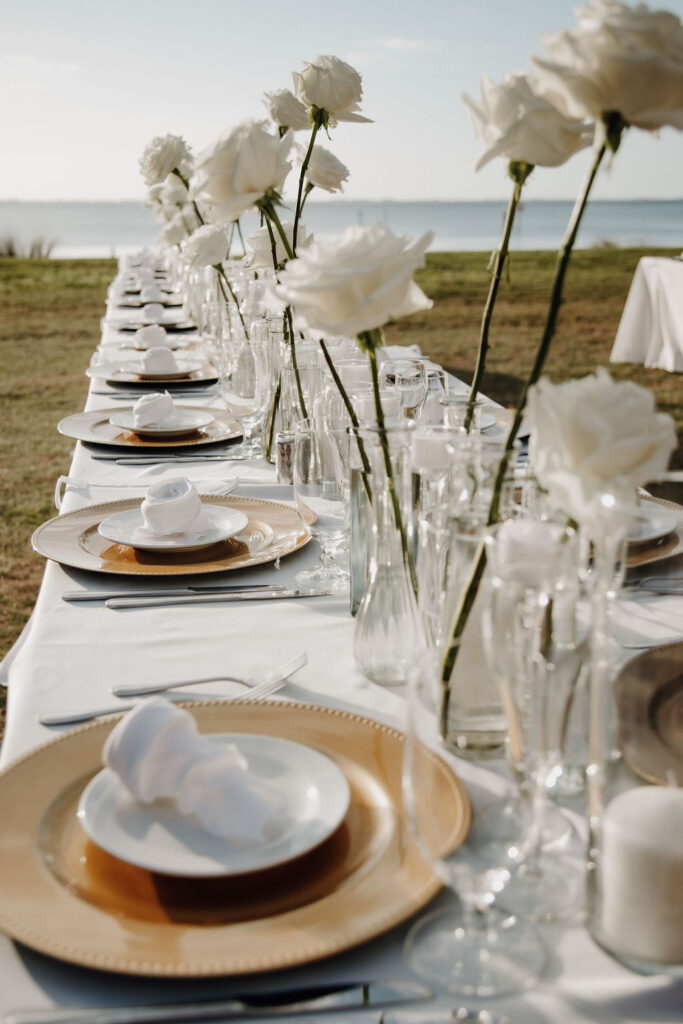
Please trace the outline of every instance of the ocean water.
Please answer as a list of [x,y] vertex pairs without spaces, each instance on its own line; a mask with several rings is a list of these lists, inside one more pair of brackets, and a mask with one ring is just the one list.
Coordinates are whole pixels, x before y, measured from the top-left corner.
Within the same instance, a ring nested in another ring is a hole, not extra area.
[[[10,235],[25,245],[38,237],[54,242],[53,258],[104,257],[123,254],[154,242],[159,230],[148,209],[136,202],[28,202],[0,201],[0,239]],[[320,238],[336,235],[350,225],[383,222],[399,233],[417,236],[430,229],[436,233],[431,251],[490,251],[499,244],[506,206],[504,201],[415,202],[338,200],[326,202],[307,202],[303,219],[307,229]],[[683,199],[660,201],[596,201],[588,205],[577,241],[580,248],[603,245],[683,248]],[[571,201],[531,201],[523,203],[517,214],[511,246],[518,249],[556,249],[561,242],[572,207]],[[255,214],[242,218],[245,236],[259,225]]]

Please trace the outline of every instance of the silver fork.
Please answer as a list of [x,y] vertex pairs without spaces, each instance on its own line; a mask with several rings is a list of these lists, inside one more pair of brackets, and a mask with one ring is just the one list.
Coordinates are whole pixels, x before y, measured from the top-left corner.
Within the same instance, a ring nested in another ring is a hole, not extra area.
[[[152,481],[142,482],[135,484],[123,484],[116,482],[90,481],[73,477],[61,475],[56,482],[54,498],[55,507],[60,511],[62,506],[66,489],[70,486],[76,489],[92,488],[136,490],[144,493]],[[239,477],[235,477],[229,480],[207,479],[193,481],[198,493],[216,496],[224,496],[235,491],[240,483]]]
[[[120,703],[118,705],[63,714],[40,714],[38,723],[48,727],[83,723],[98,717],[103,717],[128,711],[136,706],[136,702]],[[222,698],[225,702],[240,701],[250,703],[257,701],[275,693],[285,685],[288,677],[295,669],[290,668],[288,676],[271,677],[256,685],[243,696]],[[185,696],[174,695],[167,697],[169,701],[183,701],[189,699]],[[300,667],[307,662],[307,655],[300,655]],[[175,686],[190,685],[198,681],[186,681]],[[223,676],[222,679],[234,679],[234,677]],[[234,680],[240,682],[245,680]]]

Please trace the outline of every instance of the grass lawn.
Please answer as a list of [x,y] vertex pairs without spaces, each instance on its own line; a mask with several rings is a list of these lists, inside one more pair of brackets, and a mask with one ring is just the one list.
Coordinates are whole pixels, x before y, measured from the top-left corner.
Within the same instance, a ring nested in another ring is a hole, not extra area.
[[[55,428],[60,418],[83,408],[88,383],[84,373],[97,342],[107,287],[116,270],[112,260],[57,261],[0,259],[0,350],[2,421],[0,460],[2,516],[0,528],[0,657],[11,646],[33,607],[45,563],[30,550],[30,535],[37,525],[54,514],[53,494],[56,477],[68,470],[73,441],[60,437]],[[582,375],[607,362],[637,259],[653,251],[608,248],[575,252],[568,277],[558,329],[546,370],[555,381]],[[481,315],[488,286],[487,253],[437,253],[428,256],[427,267],[416,276],[434,302],[433,309],[388,326],[389,343],[419,343],[423,351],[462,379],[469,380],[473,369]],[[555,254],[542,252],[512,253],[508,275],[501,287],[491,330],[492,345],[482,391],[504,405],[513,405],[530,366],[545,317]],[[680,443],[672,465],[683,468],[683,404],[681,400],[681,376],[628,364],[618,364],[610,368],[615,377],[632,379],[654,390],[659,408],[676,417]]]

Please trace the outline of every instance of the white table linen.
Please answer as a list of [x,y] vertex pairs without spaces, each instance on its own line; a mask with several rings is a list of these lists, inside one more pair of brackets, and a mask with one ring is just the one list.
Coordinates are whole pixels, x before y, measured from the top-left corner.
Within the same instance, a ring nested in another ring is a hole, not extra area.
[[643,257],[637,266],[610,357],[610,362],[633,362],[674,372],[683,372],[683,260],[653,257]]
[[[1,761],[4,765],[57,733],[38,724],[38,713],[112,704],[111,686],[122,681],[172,681],[229,671],[249,676],[306,650],[310,660],[278,696],[351,709],[401,727],[406,703],[402,691],[375,686],[361,675],[353,660],[353,623],[345,596],[298,601],[199,605],[112,611],[100,603],[69,604],[60,599],[64,590],[138,587],[140,581],[70,570],[48,561],[30,628],[8,667],[9,693],[7,726]],[[22,1006],[126,1004],[159,1000],[180,1001],[305,984],[396,978],[409,973],[401,954],[407,923],[353,951],[299,969],[242,979],[183,981],[126,978],[75,967],[33,952],[0,935],[0,1013]],[[662,977],[641,978],[615,963],[593,943],[581,927],[542,929],[550,951],[549,971],[531,992],[486,1004],[509,1017],[512,1024],[589,1024],[662,1024],[682,1020],[683,985]],[[620,607],[616,625],[617,637],[656,637],[676,621],[680,630],[683,597],[654,598],[643,593]],[[275,485],[273,468],[261,461],[246,463],[199,463],[183,465],[183,474],[192,479],[240,474],[242,493],[292,501],[292,488]],[[123,467],[93,460],[87,447],[78,442],[69,475],[110,485],[151,482],[174,474],[177,469]],[[231,581],[291,583],[296,572],[318,560],[317,544],[313,542],[280,562],[229,574]],[[496,770],[453,759],[454,768],[467,786],[475,813],[508,786]],[[230,692],[227,684],[215,683],[187,688],[188,699]],[[375,1014],[325,1014],[330,1023],[376,1020]],[[403,1021],[428,1022],[430,1007],[401,1010]],[[63,512],[89,503],[78,490],[66,490]],[[683,557],[656,566],[656,574],[683,573]],[[86,409],[107,408],[108,397],[94,394],[92,385]],[[442,1011],[464,1002],[446,994],[434,1005]],[[105,325],[104,344],[116,341],[112,326]],[[189,403],[210,406],[217,401],[216,395]],[[454,897],[443,892],[436,900],[446,906]],[[634,652],[620,651],[617,656],[623,662]],[[639,574],[654,575],[651,566]]]

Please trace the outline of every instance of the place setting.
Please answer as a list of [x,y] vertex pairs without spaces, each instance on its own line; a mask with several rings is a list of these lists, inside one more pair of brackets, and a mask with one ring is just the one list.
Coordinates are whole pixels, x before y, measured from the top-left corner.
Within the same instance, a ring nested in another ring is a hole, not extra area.
[[[60,515],[42,524],[33,534],[32,545],[39,554],[73,568],[131,576],[170,576],[217,573],[272,562],[301,548],[310,541],[310,535],[297,511],[284,503],[237,495],[199,495],[193,484],[184,477],[156,483],[147,488],[144,499],[132,498],[92,505]],[[301,591],[301,596],[308,596],[308,591]]]
[[[186,978],[259,973],[314,961],[362,943],[410,916],[433,896],[441,884],[404,831],[401,795],[402,734],[363,716],[309,704],[212,700],[173,706],[161,698],[148,698],[124,716],[79,727],[45,744],[0,774],[0,802],[7,827],[0,839],[0,867],[12,883],[0,911],[0,924],[12,937],[41,952],[81,965],[127,974]],[[445,853],[461,844],[469,827],[470,809],[464,789],[444,760],[434,764],[435,796],[444,812],[439,834],[432,837]],[[13,819],[21,806],[23,825],[17,829]]]
[[168,391],[145,393],[132,405],[72,414],[59,422],[58,429],[61,434],[92,445],[120,448],[123,455],[127,449],[157,450],[169,452],[238,441],[242,436],[242,428],[236,423],[231,409],[209,408],[202,406],[177,405],[172,395]]
[[118,362],[95,356],[85,375],[91,378],[117,384],[134,384],[142,386],[193,383],[209,384],[218,381],[218,371],[202,356],[183,351],[178,356],[166,345],[155,345],[144,350],[140,358]]

